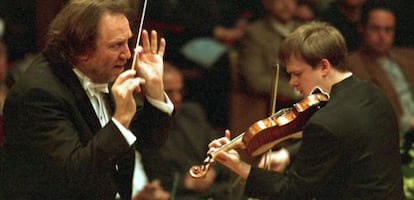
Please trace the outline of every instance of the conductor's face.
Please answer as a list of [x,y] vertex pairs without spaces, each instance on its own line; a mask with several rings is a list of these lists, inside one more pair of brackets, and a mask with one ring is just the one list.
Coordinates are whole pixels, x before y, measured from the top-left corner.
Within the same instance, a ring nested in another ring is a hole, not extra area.
[[98,25],[98,33],[96,41],[96,50],[80,56],[80,61],[77,67],[81,69],[85,74],[95,82],[100,83],[106,83],[114,81],[117,76],[124,70],[124,66],[129,58],[132,56],[128,46],[128,41],[132,35],[130,28],[128,19],[123,14],[113,14],[107,13],[102,16]]

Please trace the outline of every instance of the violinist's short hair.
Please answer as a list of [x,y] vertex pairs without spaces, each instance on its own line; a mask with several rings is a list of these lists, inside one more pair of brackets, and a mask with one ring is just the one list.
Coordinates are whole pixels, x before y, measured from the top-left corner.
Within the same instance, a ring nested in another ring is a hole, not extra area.
[[300,26],[285,39],[281,45],[279,52],[279,59],[281,64],[285,64],[292,55],[297,56],[313,67],[316,67],[319,62],[323,59],[329,60],[335,68],[341,71],[347,70],[344,64],[347,54],[347,48],[345,40],[341,33],[334,27],[325,22],[313,21]]
[[81,54],[87,52],[94,51],[96,47],[96,40],[98,33],[98,25],[101,18],[105,13],[116,14],[120,14],[125,15],[128,19],[130,16],[130,11],[123,0],[72,0],[59,12],[52,22],[47,33],[46,46],[52,48],[59,53],[62,58],[68,62],[74,64],[76,57]]

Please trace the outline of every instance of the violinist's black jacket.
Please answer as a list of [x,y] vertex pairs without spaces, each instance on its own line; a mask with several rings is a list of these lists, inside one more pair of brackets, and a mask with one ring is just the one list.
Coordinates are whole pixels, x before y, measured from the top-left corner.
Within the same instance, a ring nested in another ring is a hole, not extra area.
[[301,200],[314,198],[318,200],[354,200],[358,199],[371,200],[400,200],[405,199],[402,188],[402,176],[399,149],[399,136],[397,120],[391,105],[382,92],[371,84],[351,76],[333,86],[329,102],[312,116],[304,127],[302,143],[293,163],[287,172],[282,174],[252,167],[246,183],[245,196],[270,199],[278,199],[289,200],[294,199]]

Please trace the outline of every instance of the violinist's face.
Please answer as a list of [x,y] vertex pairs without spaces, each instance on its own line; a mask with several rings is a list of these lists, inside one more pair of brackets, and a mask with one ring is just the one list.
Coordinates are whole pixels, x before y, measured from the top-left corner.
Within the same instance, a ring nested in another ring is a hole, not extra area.
[[310,95],[313,89],[317,86],[322,87],[321,83],[323,76],[321,69],[319,66],[314,69],[311,65],[308,64],[301,59],[296,56],[291,56],[286,65],[286,70],[290,75],[290,79],[289,84],[293,87],[304,96]]
[[98,34],[96,44],[96,51],[86,53],[80,57],[80,62],[76,65],[80,69],[93,81],[99,83],[106,83],[114,81],[119,74],[123,72],[124,66],[129,58],[132,56],[128,46],[128,41],[132,34],[130,28],[128,19],[123,14],[113,14],[106,13],[102,17],[98,25]]

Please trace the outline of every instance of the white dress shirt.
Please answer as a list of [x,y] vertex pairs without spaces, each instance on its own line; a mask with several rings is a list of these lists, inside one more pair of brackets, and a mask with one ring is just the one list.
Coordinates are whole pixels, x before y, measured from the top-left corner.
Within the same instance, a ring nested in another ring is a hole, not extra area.
[[[80,81],[88,96],[99,119],[101,126],[102,127],[109,122],[110,116],[107,105],[104,101],[103,97],[103,93],[109,93],[108,84],[98,84],[94,83],[82,72],[78,68],[73,68],[74,73],[76,74]],[[136,196],[140,190],[144,187],[148,180],[143,168],[141,161],[141,157],[139,152],[135,150],[135,163],[133,176],[132,189],[132,196]],[[173,110],[174,106],[166,94],[165,93],[166,102],[160,101],[147,96],[147,100],[154,106],[162,111],[172,115]],[[110,118],[118,128],[122,134],[129,145],[134,144],[137,139],[133,133],[114,118]]]

